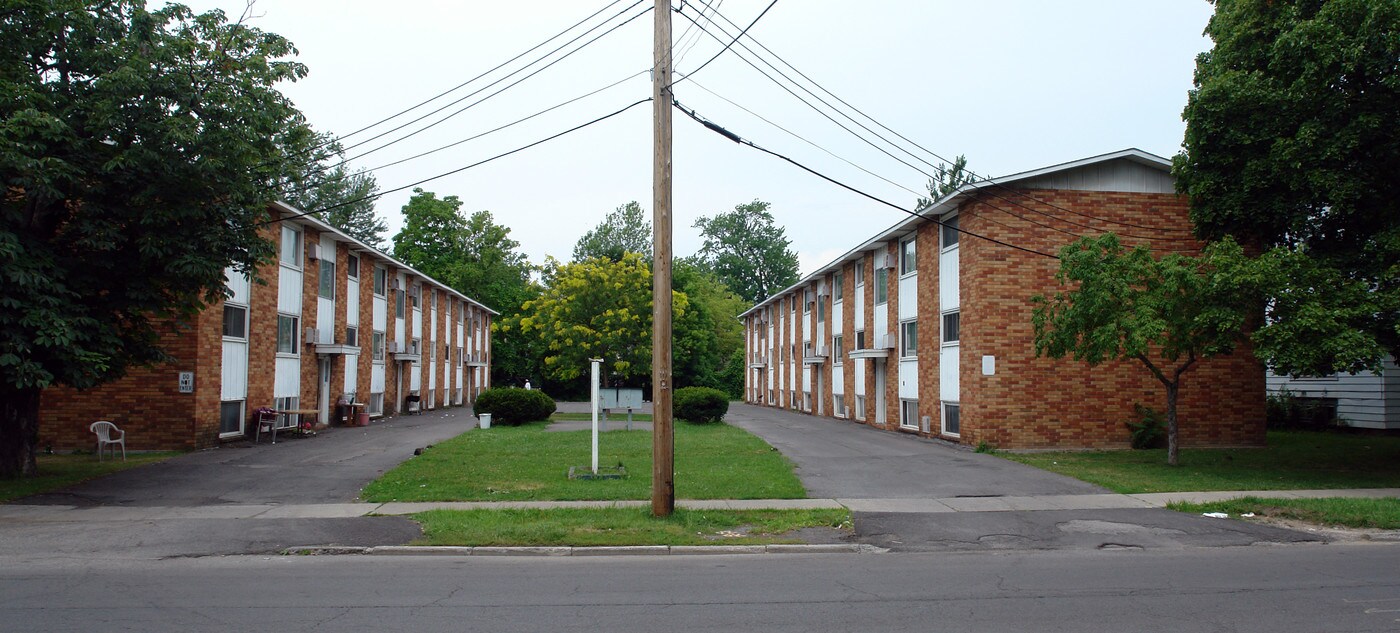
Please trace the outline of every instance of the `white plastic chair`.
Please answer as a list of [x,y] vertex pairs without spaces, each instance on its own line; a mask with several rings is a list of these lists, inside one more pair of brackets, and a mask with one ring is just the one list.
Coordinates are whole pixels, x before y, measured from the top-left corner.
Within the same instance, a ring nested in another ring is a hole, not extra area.
[[108,421],[97,421],[90,425],[90,431],[97,435],[97,454],[101,462],[105,446],[111,446],[114,458],[116,451],[115,445],[120,445],[123,461],[126,460],[124,437],[125,433],[114,424]]

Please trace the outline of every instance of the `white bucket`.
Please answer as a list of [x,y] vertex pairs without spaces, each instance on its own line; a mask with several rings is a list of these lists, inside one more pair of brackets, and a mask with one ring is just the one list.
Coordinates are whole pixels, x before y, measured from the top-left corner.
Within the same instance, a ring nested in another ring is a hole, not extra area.
[[479,425],[481,429],[489,429],[491,425],[492,414],[488,413],[484,413],[479,415]]

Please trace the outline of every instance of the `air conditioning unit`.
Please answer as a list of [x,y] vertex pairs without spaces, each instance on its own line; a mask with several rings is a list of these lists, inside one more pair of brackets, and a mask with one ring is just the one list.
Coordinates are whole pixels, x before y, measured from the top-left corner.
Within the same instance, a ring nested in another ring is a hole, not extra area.
[[401,285],[400,280],[396,277],[390,278],[389,288],[393,290],[401,290]]
[[875,270],[882,270],[892,268],[892,258],[890,254],[884,251],[875,253],[873,261]]
[[321,248],[319,243],[313,243],[308,245],[308,258],[311,260],[321,260]]
[[309,327],[304,330],[304,342],[307,344],[316,344],[320,342],[320,332],[315,328]]
[[387,351],[392,354],[396,354],[402,352],[402,344],[398,341],[389,341],[387,344]]
[[897,335],[887,333],[878,336],[876,343],[879,348],[889,349],[893,349],[897,347],[898,341]]
[[818,285],[817,295],[824,297],[830,297],[830,290],[828,286],[824,281]]

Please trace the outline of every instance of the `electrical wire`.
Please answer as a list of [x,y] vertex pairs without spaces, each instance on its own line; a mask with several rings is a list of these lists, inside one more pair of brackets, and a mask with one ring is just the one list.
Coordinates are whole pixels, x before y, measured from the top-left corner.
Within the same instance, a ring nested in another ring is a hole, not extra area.
[[616,111],[531,143],[471,164],[405,185],[373,194],[327,206],[319,209],[307,211],[261,222],[253,226],[258,227],[307,216],[314,215],[367,200],[375,199],[387,194],[393,193],[421,185],[441,178],[459,173],[542,144],[595,124],[623,113],[640,104],[652,101],[651,96],[632,103]]
[[699,115],[679,102],[673,100],[673,106],[704,127],[741,145],[747,146],[783,160],[813,175],[852,192],[915,217],[921,218],[943,227],[971,237],[987,241],[1004,247],[1048,258],[1058,259],[1058,256],[971,232],[956,225],[946,223],[933,217],[900,206],[825,175],[784,155],[762,147],[738,135]]
[[[688,44],[686,43],[686,39],[692,31],[693,24],[686,27],[678,41],[677,48],[681,52],[675,56],[675,65],[677,66],[683,62],[685,58],[698,43],[702,38],[702,34],[696,31]],[[712,8],[716,11],[722,6],[724,0],[716,0]],[[683,12],[686,0],[681,0],[681,5],[677,12]],[[701,9],[702,14],[710,10],[709,6]]]
[[[779,55],[766,47],[752,35],[748,35],[748,39],[754,42],[757,46],[817,88],[845,106],[859,114],[879,127],[939,160],[949,165],[954,162],[904,136],[838,96],[788,62]],[[1021,192],[1021,194],[1035,201],[1060,211],[1110,224],[1135,228],[1165,232],[1192,233],[1189,229],[1181,229],[1166,227],[1157,227],[1120,221],[1096,216],[1072,210]],[[970,171],[966,172],[974,179],[966,184],[976,189],[983,188],[976,181],[988,181],[992,179]],[[713,13],[735,28],[739,26],[720,12],[716,3]],[[767,65],[790,82],[800,87],[800,84],[778,69],[765,61]],[[841,111],[811,92],[806,91],[824,104],[836,111]],[[711,19],[705,18],[708,20],[728,36],[728,31]],[[877,137],[893,146],[898,148],[898,145],[877,134]],[[1005,184],[993,182],[992,186],[1005,189],[1009,189]],[[743,47],[762,61],[762,57],[741,43]],[[709,9],[709,3],[704,0],[696,0]],[[902,148],[898,149],[917,159],[915,155]],[[1083,225],[1077,225],[1092,230],[1101,230],[1094,227]],[[1138,236],[1127,236],[1142,239],[1163,239],[1161,238],[1149,238]],[[1174,239],[1194,241],[1194,238],[1171,238]],[[847,119],[860,124],[851,117],[842,113]],[[923,163],[933,167],[931,163],[919,159]],[[1026,205],[1013,203],[1030,210]],[[1055,218],[1065,222],[1073,223],[1062,218]],[[701,17],[705,17],[705,11],[701,10]],[[1050,217],[1056,217],[1052,215],[1044,214]],[[710,37],[716,37],[712,33]],[[863,129],[869,130],[862,125]],[[739,38],[745,34],[741,33]]]
[[[687,74],[681,79],[677,80],[673,80],[667,88],[673,87],[678,83],[685,80],[683,78],[696,74],[727,51],[765,15],[775,5],[778,0],[772,0],[768,6],[746,27],[718,52],[693,71]],[[693,24],[703,32],[709,33],[703,27],[693,20],[691,20]],[[714,12],[718,15],[717,8]],[[689,20],[689,16],[685,16]]]

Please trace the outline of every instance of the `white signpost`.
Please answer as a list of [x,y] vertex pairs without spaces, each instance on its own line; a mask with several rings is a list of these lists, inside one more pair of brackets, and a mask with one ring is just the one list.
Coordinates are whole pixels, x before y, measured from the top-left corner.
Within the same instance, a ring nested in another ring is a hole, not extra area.
[[591,367],[591,393],[592,435],[592,453],[591,468],[594,475],[598,474],[599,417],[600,399],[599,394],[600,364],[603,359],[590,359]]

